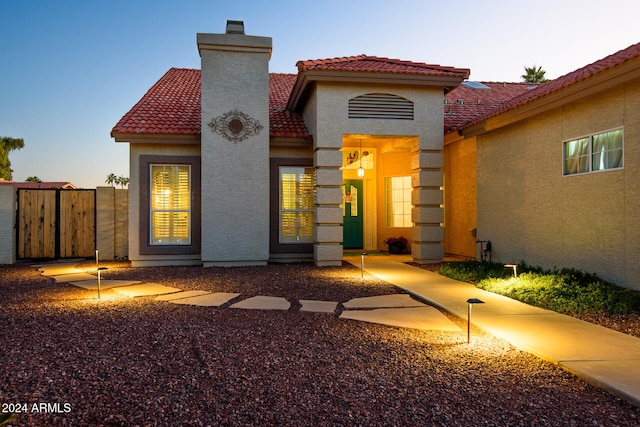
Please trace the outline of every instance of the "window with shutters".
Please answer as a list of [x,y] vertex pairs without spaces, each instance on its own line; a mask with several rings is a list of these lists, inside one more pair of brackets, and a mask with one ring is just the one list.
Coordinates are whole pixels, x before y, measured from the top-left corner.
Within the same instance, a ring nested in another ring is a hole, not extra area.
[[192,217],[191,192],[191,165],[170,165],[150,164],[150,245],[191,245]]
[[289,166],[280,166],[279,171],[279,214],[280,218],[279,235],[279,242],[284,244],[291,243],[313,243],[314,211],[314,186],[312,168]]

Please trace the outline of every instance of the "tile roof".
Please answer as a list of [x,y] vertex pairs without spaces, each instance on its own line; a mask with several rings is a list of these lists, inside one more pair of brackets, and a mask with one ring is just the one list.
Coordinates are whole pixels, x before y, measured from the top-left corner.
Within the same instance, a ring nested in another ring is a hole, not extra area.
[[483,82],[481,83],[490,89],[473,89],[464,85],[460,85],[445,96],[444,114],[445,134],[460,128],[485,116],[493,111],[508,101],[526,92],[536,85],[529,83],[484,82]]
[[[158,80],[129,112],[125,114],[112,130],[112,136],[116,133],[129,134],[182,135],[199,135],[201,131],[201,70],[191,69],[172,68]],[[291,74],[271,74],[269,78],[270,116],[270,135],[274,137],[299,137],[306,138],[310,135],[300,115],[285,111],[287,100],[295,81],[296,76]]]
[[140,100],[116,125],[112,131],[112,137],[115,133],[136,134],[149,134],[196,135],[200,134],[201,118],[200,70],[194,69],[170,68],[147,92]]
[[310,134],[300,114],[290,112],[286,110],[287,103],[292,89],[296,81],[297,76],[294,74],[283,74],[271,73],[269,76],[269,107],[270,129],[270,136],[275,137],[286,137],[293,138],[297,137],[304,138],[309,138]]
[[[488,108],[481,114],[464,123],[459,123],[454,126],[445,127],[445,131],[450,131],[454,129],[458,129],[481,122],[485,120],[538,99],[569,87],[605,71],[612,69],[636,58],[640,57],[640,43],[637,43],[593,63],[550,81],[546,83],[535,85],[536,87],[498,103],[492,108]],[[458,88],[448,95],[455,96],[454,93],[461,88]],[[450,124],[454,124],[453,120]]]
[[25,182],[21,182],[0,180],[0,186],[12,186],[16,188],[23,189],[58,189],[62,188],[67,189],[76,189],[77,187],[73,184],[69,182]]
[[418,63],[410,61],[363,55],[316,60],[297,61],[298,72],[314,70],[331,71],[376,72],[440,76],[461,75],[465,78],[469,77],[470,70],[433,64]]

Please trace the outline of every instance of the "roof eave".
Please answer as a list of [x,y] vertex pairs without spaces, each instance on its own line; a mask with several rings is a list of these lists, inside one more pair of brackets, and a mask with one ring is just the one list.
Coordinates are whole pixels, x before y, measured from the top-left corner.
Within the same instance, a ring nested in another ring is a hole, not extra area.
[[129,133],[112,131],[111,135],[116,142],[134,143],[147,144],[151,143],[160,144],[201,144],[201,139],[200,135],[190,134],[159,134]]
[[439,75],[428,76],[416,74],[369,72],[335,71],[323,70],[309,70],[300,73],[292,90],[287,105],[287,110],[292,111],[296,111],[300,106],[310,85],[316,82],[329,82],[369,84],[397,85],[431,87],[441,87],[446,91],[450,90],[460,85],[468,76],[463,74]]
[[599,73],[538,98],[496,114],[480,121],[461,128],[457,131],[462,135],[468,137],[480,135],[495,130],[548,111],[571,102],[602,92],[634,79],[640,79],[640,56],[618,66]]

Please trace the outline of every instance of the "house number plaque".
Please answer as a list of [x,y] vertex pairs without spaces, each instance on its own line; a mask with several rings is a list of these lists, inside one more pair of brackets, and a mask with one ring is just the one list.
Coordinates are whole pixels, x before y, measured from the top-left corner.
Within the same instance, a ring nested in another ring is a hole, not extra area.
[[248,138],[248,137],[259,134],[260,130],[264,128],[259,122],[259,121],[250,117],[246,114],[237,110],[234,110],[212,119],[208,125],[212,130],[213,132],[222,136],[229,141],[236,143]]

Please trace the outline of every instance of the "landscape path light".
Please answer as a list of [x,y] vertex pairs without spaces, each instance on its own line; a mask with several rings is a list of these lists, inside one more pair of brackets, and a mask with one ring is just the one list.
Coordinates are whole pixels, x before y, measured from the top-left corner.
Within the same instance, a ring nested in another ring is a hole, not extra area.
[[475,304],[484,304],[484,301],[481,300],[476,298],[471,298],[466,301],[468,304],[468,317],[467,338],[467,343],[470,343],[470,330],[471,316],[472,306]]
[[365,252],[364,252],[362,253],[361,254],[361,279],[363,283],[364,281],[364,262],[365,256],[369,255]]
[[507,264],[503,266],[506,268],[512,268],[514,273],[514,277],[517,278],[517,264]]

